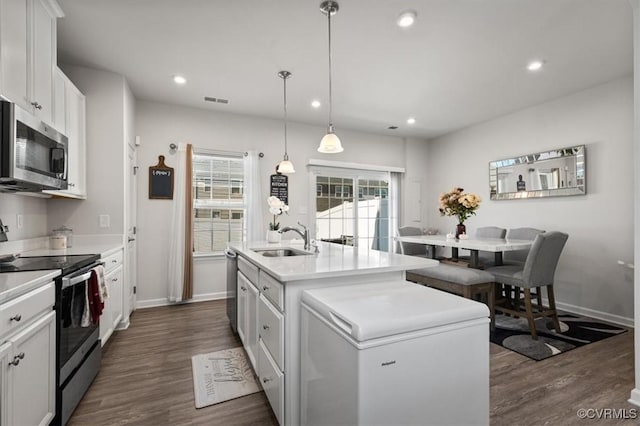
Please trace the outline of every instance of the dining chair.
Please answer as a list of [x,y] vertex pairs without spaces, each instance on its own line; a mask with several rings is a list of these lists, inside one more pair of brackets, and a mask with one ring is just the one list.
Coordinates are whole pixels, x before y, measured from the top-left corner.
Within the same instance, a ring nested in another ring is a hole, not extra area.
[[[555,304],[555,298],[553,288],[555,273],[560,256],[568,238],[568,234],[560,232],[545,232],[537,235],[523,265],[516,264],[497,266],[485,270],[494,276],[495,282],[511,286],[518,289],[522,288],[524,293],[524,311],[521,310],[521,302],[518,290],[518,296],[515,300],[513,305],[503,305],[495,304],[495,310],[516,316],[526,315],[531,335],[534,340],[538,339],[535,323],[535,318],[546,317],[552,318],[556,332],[560,333],[560,327]],[[548,307],[543,307],[540,294],[542,287],[546,287],[548,298]],[[532,302],[532,289],[536,289],[537,302],[534,309]]]
[[[477,238],[497,238],[501,239],[505,238],[507,230],[506,229],[493,226],[488,226],[486,227],[480,227],[476,229],[474,236]],[[484,267],[495,266],[495,255],[493,252],[479,251],[478,260]],[[462,256],[458,259],[465,260],[469,260],[469,256]]]
[[[398,244],[400,253],[406,255],[416,256],[423,257],[427,257],[427,245],[415,243],[399,242]],[[397,229],[397,236],[417,236],[422,235],[422,231],[420,228],[409,226],[404,226]]]
[[[528,227],[522,227],[520,228],[510,228],[506,233],[506,239],[530,240],[531,241],[535,240],[536,236],[544,232],[544,230]],[[524,250],[508,251],[503,254],[503,262],[506,264],[524,264],[524,263],[530,250],[526,249]]]

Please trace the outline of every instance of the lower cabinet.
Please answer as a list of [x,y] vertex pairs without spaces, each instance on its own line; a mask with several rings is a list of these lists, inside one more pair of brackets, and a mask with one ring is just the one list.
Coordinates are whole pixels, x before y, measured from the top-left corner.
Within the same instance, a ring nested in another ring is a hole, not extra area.
[[285,425],[284,414],[284,367],[285,363],[284,350],[284,332],[285,316],[281,308],[284,297],[284,288],[282,284],[256,267],[239,261],[237,296],[237,329],[244,348],[254,368],[276,417],[281,425]]
[[0,349],[0,362],[2,366],[2,390],[0,416],[3,425],[48,425],[55,415],[55,355],[56,351],[55,312],[52,311],[9,338]]
[[246,352],[252,365],[255,369],[257,365],[256,359],[258,339],[257,322],[257,312],[259,291],[255,285],[240,271],[238,275],[237,302],[237,330]]
[[102,347],[106,343],[123,318],[124,278],[123,269],[123,250],[119,251],[105,258],[104,261],[105,274],[104,278],[108,293],[108,297],[105,299],[103,311],[100,321],[100,336]]

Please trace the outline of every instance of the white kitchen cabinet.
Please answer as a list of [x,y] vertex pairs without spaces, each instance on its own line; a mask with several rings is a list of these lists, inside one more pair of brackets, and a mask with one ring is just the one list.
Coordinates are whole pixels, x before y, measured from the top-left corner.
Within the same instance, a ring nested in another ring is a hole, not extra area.
[[[68,139],[68,190],[54,191],[48,190],[43,192],[51,195],[79,199],[86,199],[86,102],[85,97],[73,83],[58,68],[56,83],[56,101],[55,116],[57,121],[59,109],[64,107],[64,132]],[[64,90],[63,100],[58,99],[60,90]]]
[[31,109],[28,96],[28,83],[30,74],[28,71],[29,43],[31,39],[28,34],[28,25],[30,8],[27,0],[0,0],[0,94],[5,98],[29,110]]
[[67,134],[66,127],[67,118],[66,95],[66,77],[62,71],[56,67],[54,75],[53,94],[53,118],[52,120],[54,128],[59,132],[65,135]]
[[258,342],[257,319],[257,311],[259,291],[257,287],[245,276],[243,272],[239,271],[237,280],[237,328],[240,339],[252,365],[255,369],[257,365],[257,348]]
[[54,93],[54,72],[57,61],[56,48],[56,18],[64,16],[56,0],[0,0],[0,46],[1,62],[0,94],[37,116],[48,124],[53,125]]
[[9,425],[48,425],[55,415],[55,355],[56,349],[55,334],[55,312],[52,311],[9,339],[12,347],[12,355],[9,362],[8,375],[8,387],[7,416]]
[[0,345],[0,425],[4,426],[8,425],[7,410],[3,408],[7,406],[8,396],[9,392],[8,388],[9,362],[12,360],[11,343],[7,342],[7,343]]
[[100,318],[100,336],[102,347],[106,343],[123,318],[123,294],[124,290],[123,281],[123,250],[121,249],[114,253],[108,256],[103,259],[104,263],[105,273],[104,279],[107,287],[108,295],[104,302],[104,306],[102,314]]
[[0,304],[0,322],[3,326],[0,330],[0,425],[48,425],[55,415],[56,369],[56,326],[54,306],[55,298],[55,286],[53,282],[49,282],[27,293]]

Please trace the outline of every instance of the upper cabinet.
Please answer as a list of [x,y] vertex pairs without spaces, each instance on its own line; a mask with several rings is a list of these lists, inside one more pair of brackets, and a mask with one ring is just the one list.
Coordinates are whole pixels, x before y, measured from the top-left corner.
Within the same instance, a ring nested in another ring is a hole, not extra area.
[[55,66],[57,62],[56,49],[56,19],[64,15],[55,0],[0,0],[0,95],[34,114],[48,124],[54,125],[54,86]]
[[42,191],[48,194],[62,197],[84,199],[86,198],[86,139],[85,116],[86,112],[85,97],[60,69],[56,69],[55,98],[54,120],[56,128],[68,137],[68,189],[61,191]]

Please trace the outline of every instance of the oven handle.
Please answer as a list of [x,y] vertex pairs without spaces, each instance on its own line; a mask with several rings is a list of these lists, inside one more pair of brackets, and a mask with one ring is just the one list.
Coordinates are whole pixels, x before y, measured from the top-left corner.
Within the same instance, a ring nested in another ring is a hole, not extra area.
[[86,273],[72,277],[66,277],[62,279],[62,289],[73,286],[83,281],[85,281],[89,279],[92,271],[91,271],[86,272]]

